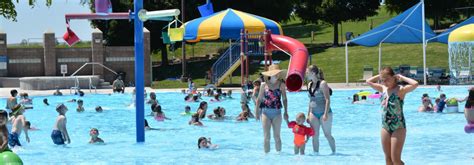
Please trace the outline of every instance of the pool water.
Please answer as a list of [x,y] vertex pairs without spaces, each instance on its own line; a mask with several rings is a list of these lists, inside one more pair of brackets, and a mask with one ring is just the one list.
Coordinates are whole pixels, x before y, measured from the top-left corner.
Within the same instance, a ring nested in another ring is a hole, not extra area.
[[[119,163],[136,164],[187,164],[204,163],[221,164],[225,163],[240,164],[290,164],[385,164],[380,140],[381,116],[378,105],[353,105],[348,98],[360,90],[335,90],[330,100],[334,116],[332,133],[336,141],[337,154],[331,156],[331,151],[324,135],[320,135],[320,155],[312,155],[312,141],[307,142],[305,156],[294,156],[293,151],[293,133],[283,123],[282,128],[282,153],[276,154],[272,138],[270,154],[263,154],[263,133],[261,124],[252,119],[248,122],[238,122],[234,120],[217,121],[203,120],[205,127],[189,126],[188,122],[191,117],[179,115],[187,104],[195,111],[199,103],[183,102],[184,96],[180,93],[158,93],[157,96],[167,116],[172,119],[164,122],[157,122],[150,116],[145,116],[151,126],[162,130],[146,131],[146,142],[142,144],[135,143],[135,113],[131,94],[117,94],[107,95],[87,93],[83,98],[86,112],[80,113],[76,112],[77,103],[65,103],[69,109],[66,115],[68,119],[67,127],[72,143],[66,146],[53,145],[50,135],[57,113],[54,107],[59,103],[72,99],[79,99],[79,96],[47,96],[51,106],[46,106],[42,103],[43,97],[33,97],[34,109],[26,111],[25,116],[38,130],[29,132],[31,142],[27,144],[23,133],[20,138],[23,148],[17,152],[26,164],[86,163],[113,164]],[[417,109],[420,104],[420,98],[423,93],[429,93],[432,98],[440,95],[434,88],[419,88],[406,96],[404,109],[407,125],[407,136],[403,151],[402,159],[408,164],[474,164],[474,135],[464,133],[466,121],[463,114],[418,113]],[[294,119],[297,112],[307,112],[308,98],[305,92],[288,93],[290,121]],[[208,114],[212,113],[212,109],[218,106],[225,106],[228,116],[235,118],[240,111],[240,96],[234,91],[234,98],[219,102],[209,102]],[[202,136],[212,138],[212,142],[220,146],[215,150],[197,150],[197,139]],[[467,86],[442,88],[448,97],[465,97],[467,93]],[[94,127],[100,129],[100,137],[107,143],[104,145],[89,145],[89,130]],[[94,108],[99,105],[103,107],[104,113],[96,113]],[[1,98],[0,107],[5,107],[5,98]],[[145,115],[150,113],[150,106],[146,104]],[[203,97],[204,101],[210,101],[209,97]],[[460,109],[465,104],[460,104]]]

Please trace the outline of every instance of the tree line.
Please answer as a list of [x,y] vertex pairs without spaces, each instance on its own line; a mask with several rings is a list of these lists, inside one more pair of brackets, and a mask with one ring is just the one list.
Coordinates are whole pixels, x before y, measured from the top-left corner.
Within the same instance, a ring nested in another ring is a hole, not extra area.
[[[271,19],[280,22],[287,22],[295,16],[301,19],[302,23],[306,24],[311,23],[322,23],[332,25],[334,30],[333,45],[338,45],[338,24],[345,21],[356,21],[365,20],[367,17],[376,15],[380,5],[379,0],[213,0],[213,5],[214,11],[224,10],[230,8],[250,13]],[[456,8],[474,6],[474,0],[456,0],[452,1],[444,0],[425,0],[425,10],[427,18],[433,20],[434,29],[441,28],[441,21],[448,20],[457,21],[465,12],[456,9]],[[95,20],[91,22],[91,26],[98,28],[104,32],[104,37],[108,45],[117,46],[133,45],[133,21],[123,20]],[[184,22],[200,17],[197,7],[206,3],[206,0],[144,0],[144,8],[149,11],[175,8],[181,10],[181,2],[185,1],[185,18]],[[162,63],[166,65],[168,63],[167,50],[167,45],[164,44],[161,38],[163,28],[169,23],[162,21],[147,21],[144,25],[151,33],[151,52],[160,51],[162,55]],[[392,13],[400,13],[419,2],[419,0],[385,0],[385,4],[388,11]],[[7,19],[15,21],[17,13],[15,9],[15,1],[0,1],[0,15]],[[113,12],[127,12],[133,9],[133,1],[127,0],[112,0]],[[88,5],[92,12],[94,11],[94,0],[81,0],[80,5]],[[33,7],[36,5],[36,0],[29,0],[29,5]],[[49,6],[54,2],[51,0],[46,0],[44,5]],[[19,0],[16,0],[17,5]]]

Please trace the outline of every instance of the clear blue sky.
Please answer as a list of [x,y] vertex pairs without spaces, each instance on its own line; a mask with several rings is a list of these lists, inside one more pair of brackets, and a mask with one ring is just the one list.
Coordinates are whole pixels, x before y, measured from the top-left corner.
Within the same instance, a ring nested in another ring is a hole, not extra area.
[[[45,0],[37,0],[37,3],[34,8],[29,7],[27,0],[21,0],[18,4],[14,1],[18,15],[17,16],[17,23],[6,19],[0,16],[0,31],[3,31],[7,33],[7,44],[20,43],[22,39],[35,38],[43,38],[43,33],[49,29],[54,32],[56,37],[62,38],[62,36],[66,31],[64,15],[68,13],[91,13],[87,5],[80,5],[80,0],[54,0],[51,6],[47,7],[45,4]],[[72,20],[70,24],[73,31],[84,41],[90,41],[92,29],[89,21],[83,20]],[[43,39],[30,40],[33,42],[41,42]],[[61,38],[60,42],[63,42]]]

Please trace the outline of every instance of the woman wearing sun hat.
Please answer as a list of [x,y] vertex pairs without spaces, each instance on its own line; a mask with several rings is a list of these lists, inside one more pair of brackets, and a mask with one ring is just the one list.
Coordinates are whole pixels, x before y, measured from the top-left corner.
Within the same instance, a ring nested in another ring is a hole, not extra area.
[[[270,130],[273,129],[273,135],[277,152],[281,152],[281,143],[280,132],[282,120],[281,112],[281,108],[284,108],[284,118],[288,120],[287,106],[286,87],[284,83],[284,71],[279,69],[279,65],[271,65],[268,71],[262,73],[265,83],[261,85],[259,94],[255,105],[261,105],[256,107],[256,119],[259,120],[261,115],[264,134],[264,150],[267,154],[270,150]],[[259,112],[262,111],[262,113]]]

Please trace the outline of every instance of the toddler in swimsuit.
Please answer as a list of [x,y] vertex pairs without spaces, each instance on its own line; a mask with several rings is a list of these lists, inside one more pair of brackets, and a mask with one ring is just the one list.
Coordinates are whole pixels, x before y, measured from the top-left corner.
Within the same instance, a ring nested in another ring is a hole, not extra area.
[[286,121],[289,128],[292,128],[292,132],[294,133],[294,143],[295,145],[294,150],[295,154],[299,154],[304,155],[305,145],[305,144],[309,139],[312,136],[314,136],[314,132],[312,128],[308,127],[305,126],[304,123],[306,120],[304,113],[298,113],[296,117],[296,121],[291,121],[290,123],[287,119]]

